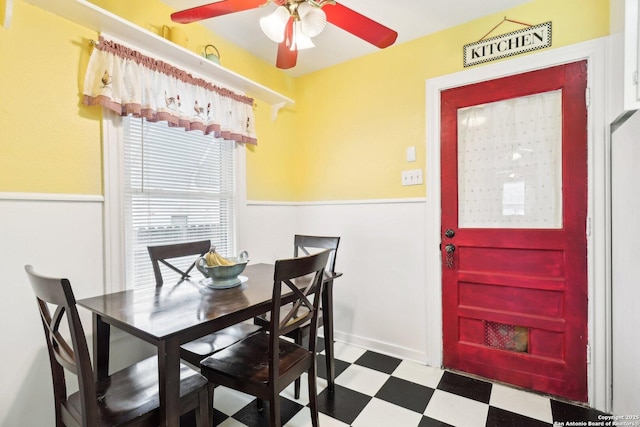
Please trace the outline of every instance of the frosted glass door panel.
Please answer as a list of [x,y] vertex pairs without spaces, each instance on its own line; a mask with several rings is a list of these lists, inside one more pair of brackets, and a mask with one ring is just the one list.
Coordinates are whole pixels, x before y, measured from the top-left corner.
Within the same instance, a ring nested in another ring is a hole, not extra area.
[[562,91],[549,92],[458,109],[458,224],[460,228],[562,228]]

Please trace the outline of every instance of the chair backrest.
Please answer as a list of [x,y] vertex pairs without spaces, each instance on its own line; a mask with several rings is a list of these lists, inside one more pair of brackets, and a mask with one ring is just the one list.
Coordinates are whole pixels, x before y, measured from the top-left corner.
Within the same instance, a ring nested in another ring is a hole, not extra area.
[[[269,330],[270,335],[269,356],[270,369],[269,373],[271,381],[278,378],[279,338],[304,324],[310,320],[310,328],[308,349],[311,354],[315,354],[317,331],[318,310],[321,298],[309,298],[312,294],[316,293],[320,294],[324,285],[324,272],[331,250],[325,250],[312,255],[289,259],[277,260],[275,264],[274,283],[271,311],[272,315]],[[282,293],[292,291],[295,297],[293,303],[282,306]],[[304,315],[297,316],[299,308],[303,308]],[[305,288],[298,288],[302,283]],[[279,322],[272,319],[280,319]]]
[[[62,403],[66,401],[68,396],[66,386],[65,369],[77,376],[80,394],[80,402],[82,421],[82,426],[94,426],[98,424],[98,411],[96,397],[96,388],[86,339],[76,306],[76,301],[70,283],[67,279],[45,277],[35,273],[32,266],[26,265],[25,269],[35,295],[41,318],[47,344],[53,379],[56,420],[56,425],[75,425],[76,421],[71,416],[63,407]],[[64,336],[60,328],[64,320],[66,316],[71,345]]]
[[340,237],[311,236],[309,235],[294,235],[294,257],[309,255],[317,251],[317,249],[329,249],[330,251],[329,257],[326,268],[327,273],[335,273],[335,268],[338,246],[340,241]]
[[[208,240],[195,241],[183,243],[154,246],[148,246],[148,250],[152,263],[156,284],[157,288],[163,285],[163,279],[159,263],[161,263],[180,275],[180,280],[184,280],[190,277],[189,274],[195,266],[196,256],[202,256],[210,250],[212,243]],[[188,256],[194,256],[193,263],[184,271],[166,261],[169,259],[182,258]]]

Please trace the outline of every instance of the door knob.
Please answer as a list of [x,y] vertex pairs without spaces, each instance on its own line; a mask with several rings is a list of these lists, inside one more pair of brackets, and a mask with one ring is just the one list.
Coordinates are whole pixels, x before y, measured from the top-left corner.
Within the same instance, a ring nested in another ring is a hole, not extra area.
[[448,238],[453,238],[455,235],[455,231],[452,229],[450,228],[445,231],[445,236]]
[[445,247],[445,251],[450,254],[454,252],[456,248],[455,249],[455,245],[451,244],[447,244]]

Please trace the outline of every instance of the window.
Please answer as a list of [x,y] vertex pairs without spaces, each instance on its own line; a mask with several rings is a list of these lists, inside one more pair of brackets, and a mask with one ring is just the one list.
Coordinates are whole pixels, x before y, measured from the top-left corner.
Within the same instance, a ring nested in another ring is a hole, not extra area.
[[[121,248],[123,255],[115,253],[113,258],[120,258],[121,268],[113,271],[130,287],[149,286],[155,283],[147,246],[209,239],[220,254],[227,256],[235,253],[235,227],[236,207],[235,174],[235,142],[215,139],[211,134],[206,136],[199,132],[169,127],[166,122],[151,123],[139,118],[127,117],[120,118],[112,117],[120,126],[122,150],[118,160],[120,173],[121,211],[120,227],[123,241],[111,243]],[[183,260],[186,265],[191,264],[192,260]],[[105,196],[110,192],[105,188]]]

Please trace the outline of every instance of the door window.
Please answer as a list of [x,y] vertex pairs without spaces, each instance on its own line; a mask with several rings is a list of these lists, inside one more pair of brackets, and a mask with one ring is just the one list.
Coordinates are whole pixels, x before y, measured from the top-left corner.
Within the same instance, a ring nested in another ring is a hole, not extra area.
[[458,189],[459,193],[458,214],[460,228],[562,228],[562,90],[548,92],[458,109]]

